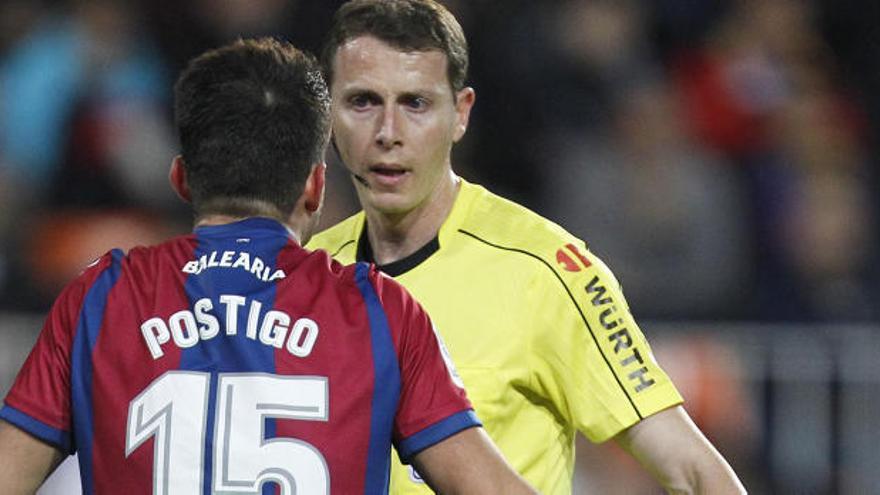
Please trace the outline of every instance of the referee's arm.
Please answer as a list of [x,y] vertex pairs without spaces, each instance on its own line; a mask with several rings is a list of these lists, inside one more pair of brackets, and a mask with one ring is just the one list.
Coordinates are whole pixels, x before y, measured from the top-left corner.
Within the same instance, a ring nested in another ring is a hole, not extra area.
[[669,494],[707,494],[718,495],[746,493],[746,490],[728,463],[705,437],[680,405],[662,411],[648,417],[614,437],[616,441],[649,471]]

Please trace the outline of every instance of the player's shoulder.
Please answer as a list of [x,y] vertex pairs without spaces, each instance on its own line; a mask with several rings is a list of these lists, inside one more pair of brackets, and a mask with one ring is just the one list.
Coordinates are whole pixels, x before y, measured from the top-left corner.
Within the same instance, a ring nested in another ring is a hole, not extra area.
[[357,241],[364,223],[364,214],[362,211],[355,214],[325,230],[313,236],[309,241],[306,247],[311,250],[323,250],[327,252],[332,256],[337,256],[343,251],[350,247],[353,253],[356,249]]
[[112,249],[91,262],[82,269],[78,276],[71,281],[68,285],[68,289],[77,290],[85,290],[92,286],[101,276],[117,269],[124,258],[124,253],[118,249]]
[[312,251],[311,256],[316,257],[328,263],[336,277],[343,281],[349,281],[353,283],[369,305],[374,302],[381,306],[388,318],[411,311],[416,302],[406,288],[398,281],[378,269],[373,263],[359,262],[348,264],[343,264],[333,258],[326,252],[322,250]]
[[308,254],[297,270],[307,270],[311,274],[310,279],[322,278],[331,281],[341,283],[350,283],[357,280],[358,276],[358,266],[351,264],[344,264],[331,257],[327,251],[322,249],[313,249],[310,247],[306,249]]
[[380,271],[371,263],[359,262],[344,268],[354,270],[357,283],[369,307],[373,303],[380,308],[392,337],[396,344],[406,333],[417,334],[427,329],[432,331],[430,320],[423,308],[402,284],[390,276]]
[[79,274],[67,283],[57,297],[53,306],[53,312],[68,310],[73,311],[78,311],[80,306],[94,287],[101,285],[101,281],[114,281],[118,276],[125,254],[119,249],[112,249],[85,265]]
[[190,233],[170,238],[162,242],[151,245],[140,245],[130,248],[123,256],[119,256],[119,262],[126,273],[148,277],[153,276],[169,265],[178,266],[182,269],[185,263],[194,257],[198,242],[194,234]]

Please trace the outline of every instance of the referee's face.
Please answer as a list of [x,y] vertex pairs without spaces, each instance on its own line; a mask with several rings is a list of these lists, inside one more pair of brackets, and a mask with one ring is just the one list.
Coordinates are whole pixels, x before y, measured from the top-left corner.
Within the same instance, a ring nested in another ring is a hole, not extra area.
[[436,50],[407,52],[399,50],[373,37],[365,36],[352,39],[338,49],[334,62],[331,92],[333,99],[334,139],[342,160],[351,173],[362,205],[369,212],[395,216],[418,215],[436,207],[435,203],[454,198],[455,181],[451,171],[450,157],[452,145],[463,136],[474,97],[472,89],[467,88],[453,94],[447,76],[447,60],[445,54]]

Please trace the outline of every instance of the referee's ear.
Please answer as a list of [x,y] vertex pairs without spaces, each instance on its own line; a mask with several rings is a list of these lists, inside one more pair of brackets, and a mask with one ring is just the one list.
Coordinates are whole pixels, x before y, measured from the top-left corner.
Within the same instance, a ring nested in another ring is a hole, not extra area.
[[172,189],[185,203],[191,203],[191,195],[186,176],[185,164],[181,155],[177,155],[173,159],[169,173],[169,180]]
[[474,89],[470,87],[466,87],[455,94],[455,103],[456,117],[455,127],[453,130],[453,142],[456,143],[463,137],[467,129],[471,111],[475,102],[476,97]]

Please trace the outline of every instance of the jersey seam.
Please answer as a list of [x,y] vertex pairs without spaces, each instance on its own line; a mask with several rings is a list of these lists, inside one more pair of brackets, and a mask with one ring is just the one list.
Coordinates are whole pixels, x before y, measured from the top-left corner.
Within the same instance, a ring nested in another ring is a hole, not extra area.
[[604,350],[600,344],[591,326],[588,322],[584,313],[568,286],[562,279],[558,273],[549,263],[539,256],[523,249],[504,246],[497,244],[491,242],[459,227],[458,232],[466,235],[489,246],[502,250],[519,253],[530,257],[542,263],[556,278],[565,290],[578,313],[593,341],[611,373],[620,388],[624,393],[640,421],[644,419],[644,417],[631,396],[620,380]]

